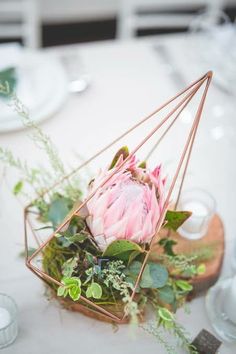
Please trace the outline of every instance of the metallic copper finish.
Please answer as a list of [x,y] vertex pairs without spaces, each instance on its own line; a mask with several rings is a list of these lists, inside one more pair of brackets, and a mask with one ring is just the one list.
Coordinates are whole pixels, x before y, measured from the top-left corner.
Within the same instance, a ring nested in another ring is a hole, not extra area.
[[[205,87],[193,122],[181,155],[164,204],[163,210],[158,221],[155,233],[153,235],[149,250],[146,254],[132,294],[132,299],[135,295],[135,291],[138,285],[153,245],[159,232],[164,220],[166,211],[169,205],[171,196],[181,169],[183,169],[183,173],[175,206],[176,209],[183,186],[186,174],[192,151],[193,146],[208,90],[212,77],[212,72],[210,71],[169,100],[121,135],[74,170],[51,187],[38,197],[43,197],[50,193],[54,188],[70,178],[81,169],[107,150],[124,137],[150,119],[168,105],[186,93],[186,95],[176,105],[150,132],[133,150],[120,166],[115,169],[113,173],[100,184],[98,188],[89,195],[84,201],[50,236],[45,242],[41,243],[38,238],[29,219],[28,214],[32,211],[28,210],[32,207],[33,202],[24,209],[25,246],[26,258],[26,266],[38,277],[48,284],[53,283],[60,285],[62,284],[31,263],[39,253],[43,253],[43,249],[49,243],[56,233],[60,232],[63,228],[71,219],[74,215],[78,215],[83,206],[93,197],[99,188],[100,188],[116,174],[124,165],[173,115],[175,115],[173,119],[149,153],[147,157],[151,157],[150,156],[177,120],[182,112],[205,82]],[[104,315],[118,323],[122,323],[125,317],[125,313],[121,318],[106,310],[101,306],[94,303],[81,295],[82,301]],[[29,225],[39,247],[31,256],[29,256],[28,245],[27,224]]]

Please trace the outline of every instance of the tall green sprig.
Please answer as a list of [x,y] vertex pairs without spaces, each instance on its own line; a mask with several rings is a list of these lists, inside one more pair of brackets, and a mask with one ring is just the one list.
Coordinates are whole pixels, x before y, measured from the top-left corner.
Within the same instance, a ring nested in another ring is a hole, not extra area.
[[125,281],[125,275],[123,272],[125,266],[121,260],[109,262],[108,267],[102,270],[102,275],[104,284],[108,287],[111,287],[119,291],[120,294],[125,305],[125,314],[130,317],[130,322],[133,324],[138,324],[138,319],[139,311],[137,302],[133,301],[133,299],[130,293],[132,292],[133,288],[132,284]]
[[153,336],[157,339],[160,344],[162,344],[165,349],[167,354],[177,354],[177,353],[173,345],[169,344],[167,340],[165,338],[163,332],[160,327],[155,320],[151,321],[150,321],[144,324],[139,324],[140,329],[141,328],[147,333]]
[[[64,165],[60,158],[56,147],[53,143],[49,136],[45,134],[37,124],[30,118],[28,110],[15,94],[10,91],[9,85],[7,82],[3,83],[0,82],[0,93],[4,94],[8,99],[8,104],[21,118],[23,125],[32,130],[31,136],[36,146],[43,150],[47,155],[51,168],[52,172],[41,167],[39,168],[29,168],[27,162],[14,157],[13,153],[8,149],[0,147],[0,161],[19,170],[23,181],[28,183],[33,188],[35,192],[40,194],[56,181],[62,178],[66,175],[66,170]],[[64,189],[65,194],[73,200],[77,200],[80,195],[78,181],[74,180],[66,183]],[[22,190],[23,184],[20,180],[14,188],[15,195]]]
[[62,161],[59,157],[58,152],[55,146],[48,135],[46,135],[36,123],[30,118],[28,109],[25,106],[18,98],[15,93],[11,93],[8,83],[6,81],[5,85],[0,84],[0,92],[8,96],[9,100],[8,105],[13,108],[14,111],[20,116],[25,127],[32,129],[32,138],[36,145],[40,148],[45,151],[47,155],[52,168],[59,178],[65,174],[65,168]]

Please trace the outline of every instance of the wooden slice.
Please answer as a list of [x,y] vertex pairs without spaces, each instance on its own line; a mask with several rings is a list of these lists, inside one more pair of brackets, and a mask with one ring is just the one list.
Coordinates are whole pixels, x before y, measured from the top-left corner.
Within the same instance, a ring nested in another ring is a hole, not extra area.
[[[172,232],[171,233],[170,237],[178,242],[176,246],[173,247],[174,251],[178,254],[182,253],[187,254],[191,254],[195,252],[200,252],[205,249],[212,253],[212,257],[210,259],[201,261],[206,265],[206,270],[203,275],[199,275],[193,278],[191,282],[194,288],[189,299],[199,295],[213,285],[218,279],[221,271],[224,255],[225,244],[224,235],[224,229],[222,221],[219,216],[220,215],[215,214],[212,219],[209,226],[208,231],[206,235],[200,239],[196,240],[190,240],[180,236],[180,234]],[[161,235],[166,237],[166,230],[165,233]]]

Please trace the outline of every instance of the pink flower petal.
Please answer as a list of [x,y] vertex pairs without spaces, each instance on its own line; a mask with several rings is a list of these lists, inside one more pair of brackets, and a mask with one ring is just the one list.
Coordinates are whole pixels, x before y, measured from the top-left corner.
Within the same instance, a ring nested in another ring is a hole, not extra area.
[[86,218],[86,222],[93,236],[99,235],[104,233],[103,223],[103,219],[101,218],[94,219],[92,216],[90,216]]
[[108,238],[114,236],[117,238],[115,239],[121,239],[125,238],[125,231],[127,222],[127,218],[125,217],[124,217],[116,223],[112,225],[108,228],[105,231],[105,236]]
[[112,225],[120,220],[124,213],[125,208],[126,204],[126,200],[123,194],[121,194],[117,199],[113,201],[113,203],[106,211],[103,215],[104,219],[104,224],[106,228],[108,228]]

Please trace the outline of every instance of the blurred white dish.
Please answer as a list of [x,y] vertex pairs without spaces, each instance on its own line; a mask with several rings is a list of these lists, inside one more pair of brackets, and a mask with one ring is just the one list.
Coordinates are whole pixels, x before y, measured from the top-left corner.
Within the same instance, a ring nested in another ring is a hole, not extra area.
[[[64,101],[68,93],[68,81],[63,67],[59,60],[46,54],[44,54],[33,52],[22,51],[16,67],[17,73],[17,78],[16,95],[29,111],[30,116],[33,121],[38,122],[48,118],[54,114],[60,107]],[[25,127],[22,123],[21,118],[12,108],[7,105],[7,100],[3,99],[0,99],[0,132],[4,132],[22,129]]]

